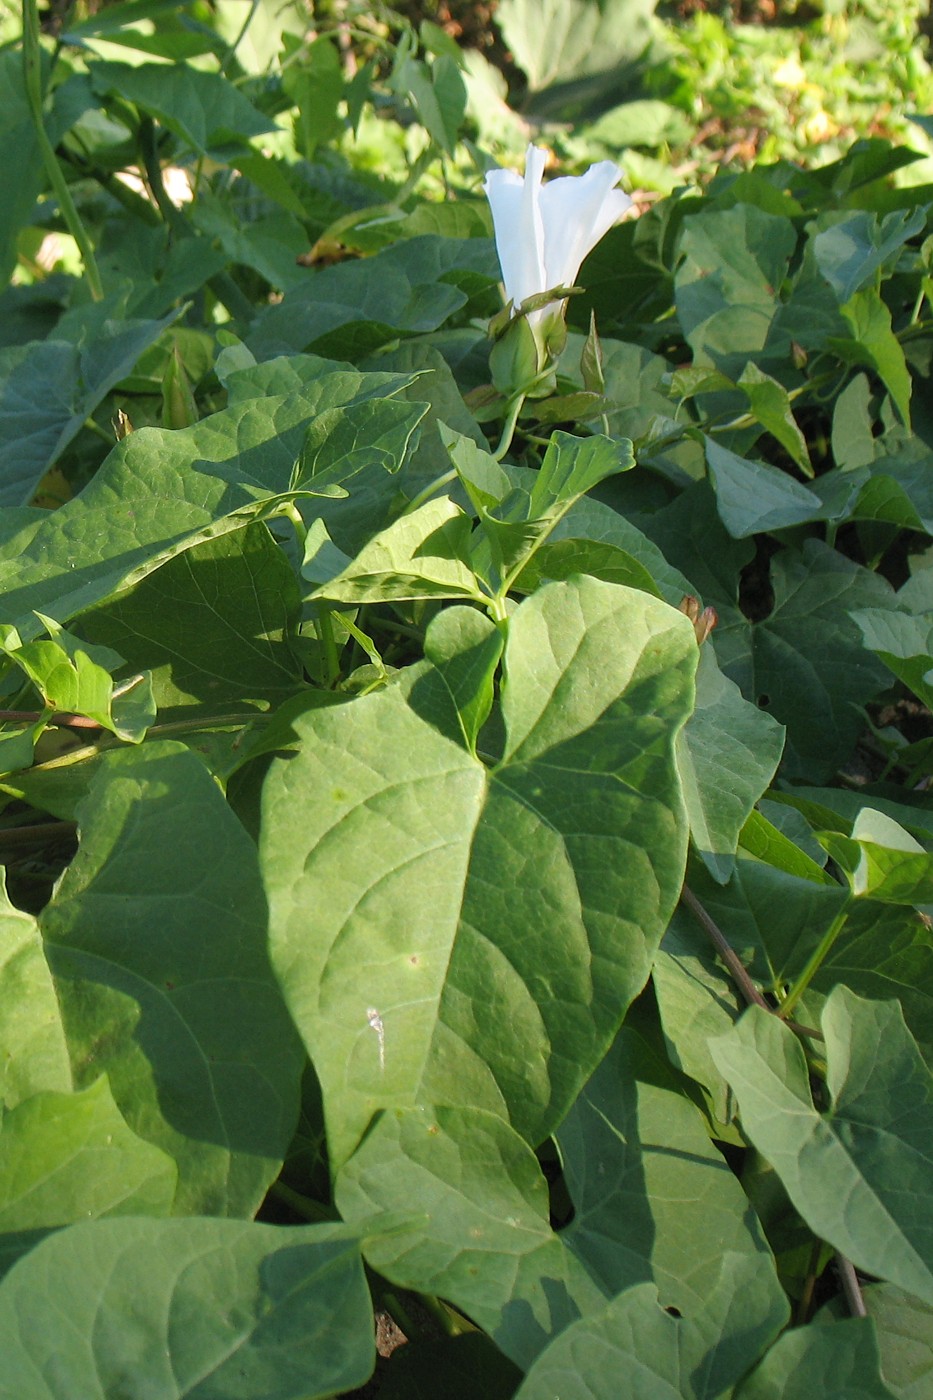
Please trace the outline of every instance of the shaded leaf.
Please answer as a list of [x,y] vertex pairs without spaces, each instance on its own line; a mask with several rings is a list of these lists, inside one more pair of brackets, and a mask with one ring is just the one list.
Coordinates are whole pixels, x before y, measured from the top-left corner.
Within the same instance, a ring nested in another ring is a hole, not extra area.
[[548,1190],[542,1171],[527,1144],[497,1115],[471,1107],[398,1109],[382,1116],[337,1177],[336,1200],[344,1218],[361,1223],[387,1209],[424,1212],[408,1229],[373,1237],[366,1250],[367,1262],[395,1284],[446,1297],[489,1333],[502,1351],[524,1368],[565,1325],[604,1302],[604,1292],[548,1224]]
[[805,1057],[797,1039],[776,1017],[755,1006],[749,1009],[733,1032],[710,1048],[737,1096],[745,1132],[777,1172],[794,1205],[813,1230],[867,1272],[906,1289],[928,1303],[933,1299],[933,1082],[896,1003],[863,1001],[840,985],[828,997],[821,1020],[825,1038],[831,1106],[822,1114],[813,1105]]
[[879,1348],[873,1323],[867,1318],[849,1318],[832,1326],[797,1328],[786,1333],[779,1339],[756,1369],[736,1391],[737,1400],[809,1400],[817,1394],[828,1400],[891,1400],[892,1392],[881,1378]]
[[160,743],[106,755],[79,810],[81,847],[41,918],[78,1088],[107,1072],[116,1102],[131,1128],[175,1158],[180,1173],[175,1211],[247,1214],[256,1209],[279,1168],[294,1126],[303,1058],[273,980],[265,946],[265,912],[254,847],[203,765],[179,744]]
[[770,716],[743,698],[737,687],[721,673],[709,648],[702,648],[698,670],[696,707],[678,741],[678,764],[694,844],[714,878],[723,883],[730,875],[741,831],[753,807],[770,782],[781,758],[785,732]]
[[0,1348],[5,1359],[0,1391],[3,1400],[59,1400],[62,1381],[73,1394],[97,1400],[145,1388],[152,1400],[174,1400],[201,1395],[226,1400],[262,1395],[265,1400],[318,1400],[363,1383],[373,1369],[372,1307],[355,1236],[343,1226],[324,1225],[284,1228],[250,1222],[191,1218],[184,1220],[107,1220],[76,1225],[41,1243],[13,1268],[0,1285]]

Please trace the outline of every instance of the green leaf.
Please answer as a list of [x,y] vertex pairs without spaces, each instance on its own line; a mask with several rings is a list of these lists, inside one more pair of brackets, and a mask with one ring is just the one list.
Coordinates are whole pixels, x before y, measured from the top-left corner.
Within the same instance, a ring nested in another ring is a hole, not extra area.
[[738,1388],[735,1400],[811,1400],[816,1395],[827,1400],[892,1400],[892,1392],[882,1380],[878,1342],[873,1324],[868,1318],[850,1318],[830,1326],[797,1328],[786,1333],[778,1340],[752,1374]]
[[301,681],[301,669],[287,642],[288,630],[296,625],[300,607],[299,589],[294,571],[263,525],[256,524],[185,550],[111,603],[82,614],[80,629],[89,640],[116,648],[131,668],[151,669],[154,694],[161,710],[232,705],[239,711],[255,700],[274,701],[292,693]]
[[[297,259],[307,253],[308,239],[304,226],[299,219],[281,210],[262,219],[251,218],[248,223],[237,217],[237,211],[207,189],[199,195],[189,217],[193,225],[210,241],[208,246],[221,248],[224,265],[231,263],[253,269],[277,291],[285,291],[307,283],[308,272]],[[186,239],[184,246],[188,246],[194,240]]]
[[851,338],[830,337],[826,344],[848,363],[868,366],[878,374],[890,394],[902,422],[910,426],[911,379],[902,348],[893,330],[890,311],[878,292],[873,289],[858,291],[840,310],[851,329]]
[[858,813],[849,838],[834,832],[819,833],[820,841],[848,876],[855,897],[867,896],[884,903],[924,905],[933,903],[933,857],[903,827],[883,813],[866,806]]
[[442,54],[430,65],[409,56],[403,61],[393,79],[394,89],[409,95],[417,117],[435,143],[450,155],[454,155],[459,129],[466,111],[467,93],[458,62],[448,54]]
[[0,1254],[17,1253],[15,1235],[76,1223],[83,1219],[114,1215],[168,1215],[175,1194],[177,1173],[172,1157],[130,1131],[114,1100],[105,1076],[80,1093],[43,1091],[23,1100],[17,1107],[0,1115]]
[[69,1090],[73,1084],[59,1008],[35,918],[10,904],[4,885],[0,890],[0,1107],[13,1108],[22,1100],[43,1090]]
[[502,633],[489,618],[472,607],[454,607],[443,610],[431,623],[425,637],[425,657],[434,669],[423,676],[422,682],[436,677],[453,706],[464,742],[474,755],[479,733],[493,706],[495,673],[505,644]]
[[[581,567],[578,572],[590,572],[602,578],[604,569],[609,575],[607,582],[623,582],[656,594],[676,607],[685,595],[695,591],[690,581],[668,562],[661,550],[645,533],[616,510],[591,496],[584,496],[574,504],[563,519],[558,522],[545,543],[516,581],[516,590],[524,589],[526,578],[529,588],[538,571],[545,573],[545,565],[555,557],[559,562],[572,556],[572,549],[581,550],[587,562],[594,561],[594,568]],[[528,489],[533,483],[529,470],[510,466],[507,471],[511,479]],[[615,571],[632,568],[630,578],[614,577]],[[650,577],[651,587],[645,578],[642,570]]]
[[226,1400],[262,1395],[265,1400],[316,1400],[357,1387],[370,1376],[374,1361],[371,1302],[355,1237],[344,1226],[320,1225],[287,1228],[251,1222],[191,1218],[184,1220],[107,1220],[76,1225],[41,1243],[15,1266],[0,1285],[0,1350],[5,1358],[0,1394],[19,1400],[58,1400],[62,1379],[70,1394],[100,1400],[122,1393],[174,1400],[200,1395]]
[[41,918],[78,1088],[107,1072],[116,1102],[132,1130],[175,1157],[180,1172],[175,1211],[247,1215],[257,1208],[279,1167],[295,1123],[302,1057],[270,971],[265,944],[266,914],[253,845],[202,763],[179,744],[155,743],[106,755],[79,812],[81,847]]
[[337,47],[331,35],[324,34],[308,43],[286,36],[286,59],[298,60],[282,68],[282,86],[299,111],[295,125],[298,149],[304,158],[311,161],[318,145],[325,145],[343,130],[343,122],[337,110],[344,93],[343,69]]
[[14,512],[0,517],[0,585],[5,597],[5,615],[26,639],[40,630],[33,611],[51,613],[61,622],[116,594],[194,544],[243,528],[287,497],[309,425],[329,409],[373,398],[391,398],[409,383],[407,376],[363,373],[313,358],[293,357],[233,373],[228,382],[229,407],[183,431],[141,428],[122,440],[83,492],[55,511]]
[[878,270],[891,261],[908,240],[924,229],[926,216],[922,208],[911,210],[896,210],[880,219],[874,213],[856,210],[833,216],[837,221],[817,232],[813,238],[813,252],[821,274],[828,281],[841,304],[847,303],[862,288],[876,283]]
[[918,616],[896,611],[892,608],[882,609],[861,609],[852,613],[852,618],[861,631],[865,645],[879,657],[892,673],[913,691],[926,706],[933,706],[933,618],[929,615]]
[[0,506],[29,504],[43,474],[55,463],[111,389],[132,370],[142,354],[179,315],[174,310],[161,320],[108,320],[78,343],[55,339],[0,349]]
[[193,68],[182,62],[129,64],[97,61],[90,66],[91,81],[96,92],[102,96],[114,93],[154,117],[195,151],[202,154],[230,143],[242,144],[250,137],[259,136],[276,130],[275,123],[261,113],[238,89],[219,74]]
[[795,809],[782,807],[777,801],[763,800],[756,811],[751,812],[740,834],[740,845],[743,851],[786,873],[826,884],[834,884],[833,878],[823,869],[826,859],[825,854],[812,834],[808,823]]
[[726,1034],[736,1022],[743,1004],[731,978],[716,961],[708,938],[681,903],[675,910],[654,964],[652,976],[668,1056],[673,1065],[707,1090],[716,1121],[727,1122],[729,1115],[729,1089],[710,1055],[709,1045],[714,1038]]
[[685,826],[672,752],[673,739],[692,705],[696,645],[688,619],[649,596],[585,578],[547,586],[521,604],[509,620],[503,692],[504,754],[491,770],[435,727],[436,690],[430,686],[421,716],[417,683],[406,698],[396,687],[295,720],[303,749],[271,769],[264,793],[262,856],[270,904],[273,956],[289,1006],[312,1055],[323,1089],[332,1158],[337,1165],[350,1154],[377,1108],[436,1101],[477,1106],[506,1116],[528,1141],[539,1142],[565,1110],[604,1052],[630,1000],[641,987],[683,878]]
[[759,533],[781,529],[805,522],[825,518],[828,512],[820,497],[785,472],[768,464],[741,457],[708,437],[706,443],[706,458],[715,491],[720,517],[733,538],[746,538]]
[[[513,475],[468,439],[447,429],[442,432],[450,457],[480,519],[488,549],[474,552],[478,570],[488,576],[492,587],[504,592],[512,585],[539,548],[580,499],[602,481],[635,466],[630,443],[596,435],[584,440],[558,430],[553,433],[538,472],[517,478],[524,484],[516,488],[512,487]],[[490,567],[483,568],[487,550]]]
[[17,260],[17,240],[21,230],[29,220],[44,180],[41,152],[24,84],[22,54],[14,48],[9,48],[0,55],[0,90],[4,94],[0,109],[0,140],[6,153],[6,166],[9,185],[0,209],[0,287],[6,287]]
[[597,6],[582,0],[501,0],[497,13],[497,22],[516,62],[526,75],[534,92],[557,83],[604,71],[616,72],[619,66],[636,60],[646,47],[651,35],[650,22],[657,0],[604,0]]
[[762,371],[754,362],[749,361],[737,382],[748,398],[751,411],[761,424],[782,446],[805,475],[812,478],[814,474],[805,439],[794,418],[789,395],[784,385]]
[[720,887],[698,877],[693,882],[696,892],[716,922],[727,931],[732,946],[748,960],[754,977],[767,988],[780,990],[801,972],[810,954],[850,900],[847,889],[832,879],[827,883],[792,875],[762,862],[739,855],[729,884]]
[[720,672],[710,648],[704,646],[699,655],[696,708],[678,739],[678,763],[693,843],[713,877],[723,883],[731,874],[740,833],[753,807],[771,781],[780,760],[784,742],[784,731],[770,716],[743,698],[737,687]]
[[872,395],[867,375],[859,372],[850,382],[835,401],[832,422],[832,454],[838,468],[848,471],[870,464],[874,459],[876,450],[873,430],[873,421],[870,409]]
[[[299,485],[328,498],[325,502],[309,501],[304,515],[323,519],[342,549],[354,553],[405,510],[407,496],[417,492],[418,468],[410,465],[419,441],[420,426],[428,413],[428,405],[418,399],[410,400],[404,388],[396,399],[373,399],[320,414],[309,427],[295,479]],[[416,378],[409,391],[417,396],[420,382]],[[439,474],[433,470],[431,480]]]
[[743,1260],[743,1271],[761,1300],[771,1294],[759,1350],[787,1319],[787,1305],[767,1243],[738,1180],[711,1143],[701,1113],[679,1090],[674,1075],[635,1032],[623,1028],[611,1049],[580,1094],[557,1133],[566,1182],[574,1208],[573,1221],[561,1236],[611,1297],[647,1279],[656,1283],[661,1304],[689,1317],[703,1308],[708,1294],[716,1289],[724,1253]]
[[841,986],[829,995],[821,1019],[826,1045],[827,1083],[832,1105],[822,1114],[813,1105],[806,1061],[798,1040],[775,1016],[757,1007],[750,1008],[730,1036],[713,1043],[713,1055],[737,1095],[744,1131],[777,1172],[793,1204],[816,1235],[847,1256],[860,1269],[906,1289],[928,1303],[933,1299],[933,1081],[896,1003],[863,1001]]
[[404,1108],[382,1115],[337,1177],[336,1200],[342,1216],[361,1225],[384,1210],[424,1213],[406,1229],[372,1237],[365,1253],[370,1265],[397,1285],[444,1297],[468,1314],[513,1361],[526,1368],[550,1338],[582,1314],[602,1305],[605,1293],[549,1226],[547,1183],[531,1149],[498,1115],[476,1108]]
[[473,291],[494,287],[500,276],[492,239],[456,239],[425,235],[397,243],[372,257],[343,262],[311,274],[306,284],[287,292],[280,304],[267,309],[257,317],[246,343],[262,359],[288,351],[313,349],[322,354],[359,357],[400,336],[433,331],[464,305]]
[[585,539],[568,538],[561,540],[550,540],[539,547],[526,563],[512,585],[511,592],[532,593],[546,581],[565,580],[576,574],[586,574],[605,581],[636,588],[656,596],[662,596],[653,576],[641,561],[626,550],[611,544]]
[[774,599],[772,614],[760,622],[726,620],[715,632],[717,652],[723,658],[723,640],[733,656],[723,659],[723,670],[740,685],[745,695],[787,726],[786,773],[807,780],[831,776],[848,755],[864,726],[859,708],[885,688],[887,672],[863,645],[860,632],[849,613],[859,608],[890,606],[894,595],[884,580],[813,538],[799,551],[787,549],[775,556],[770,567]]
[[[314,589],[310,597],[343,602],[366,603],[417,598],[484,598],[468,560],[472,523],[464,511],[446,496],[426,503],[379,532],[343,570]],[[319,540],[309,538],[312,582],[320,571]]]
[[[882,1374],[891,1392],[900,1400],[925,1400],[933,1380],[933,1355],[929,1343],[933,1321],[933,1305],[926,1304],[890,1284],[874,1284],[863,1289],[863,1296],[869,1318],[874,1321],[881,1357]],[[815,1320],[822,1322],[822,1314]]]
[[[63,631],[54,621],[39,614],[39,619],[51,634],[49,639],[22,643],[15,629],[7,629],[6,640],[0,639],[0,650],[19,668],[38,690],[43,706],[53,712],[75,713],[87,717],[128,742],[141,743],[156,714],[149,676],[135,676],[122,686],[115,686],[110,673],[82,647],[80,640]],[[105,659],[118,666],[123,659],[114,655]]]
[[725,1253],[717,1283],[690,1315],[676,1319],[660,1306],[655,1285],[646,1282],[627,1289],[597,1311],[564,1329],[529,1371],[514,1400],[618,1400],[620,1377],[624,1377],[626,1400],[712,1400],[730,1391],[775,1331],[771,1290],[760,1286],[755,1261]]
[[928,925],[921,915],[902,906],[881,904],[868,900],[859,900],[850,908],[844,928],[814,979],[807,1001],[813,1001],[814,992],[827,995],[837,983],[843,983],[860,996],[881,999],[897,996],[909,1028],[929,1064],[933,1062],[933,946]]
[[791,336],[777,331],[776,320],[780,305],[777,292],[786,278],[797,238],[790,220],[763,212],[754,206],[738,204],[729,210],[705,210],[685,218],[679,247],[680,261],[675,278],[675,296],[678,319],[698,365],[714,366],[734,381],[743,371],[751,358],[760,365],[777,360],[786,362]]

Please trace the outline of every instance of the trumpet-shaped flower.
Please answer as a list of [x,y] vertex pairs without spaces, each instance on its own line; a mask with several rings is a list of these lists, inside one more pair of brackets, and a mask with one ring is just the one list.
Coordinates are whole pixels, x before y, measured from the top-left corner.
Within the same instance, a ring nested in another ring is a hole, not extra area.
[[[542,180],[547,152],[529,144],[524,178],[509,170],[489,171],[483,186],[492,210],[496,244],[507,298],[512,301],[514,315],[528,297],[560,287],[572,287],[584,258],[633,203],[625,193],[615,188],[623,172],[611,161],[594,164],[580,177],[559,177],[543,185]],[[534,329],[559,311],[562,303],[558,300],[530,312],[528,319]]]

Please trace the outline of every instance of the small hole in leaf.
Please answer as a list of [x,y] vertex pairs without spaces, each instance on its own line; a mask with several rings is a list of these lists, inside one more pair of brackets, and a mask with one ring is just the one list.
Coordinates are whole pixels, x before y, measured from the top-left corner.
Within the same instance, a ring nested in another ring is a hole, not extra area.
[[679,1309],[671,1305],[664,1309],[666,1313],[675,1318],[682,1318],[682,1314]]

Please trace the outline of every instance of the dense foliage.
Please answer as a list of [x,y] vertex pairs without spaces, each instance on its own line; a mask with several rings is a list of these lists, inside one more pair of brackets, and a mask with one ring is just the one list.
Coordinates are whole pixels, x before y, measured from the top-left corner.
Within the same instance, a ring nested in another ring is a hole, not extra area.
[[[933,1385],[933,723],[933,197],[908,146],[868,137],[817,169],[778,160],[677,189],[611,230],[583,266],[558,364],[517,390],[514,321],[506,332],[483,173],[529,126],[440,24],[370,21],[334,3],[319,33],[297,7],[141,1],[40,21],[29,1],[0,54],[0,121],[8,167],[1,213],[0,422],[0,854],[8,876],[0,923],[0,1388],[2,1400],[301,1400],[338,1394],[534,1400],[930,1396]],[[547,0],[567,43],[523,56],[541,118],[646,53],[653,4]],[[526,4],[502,0],[497,15],[513,49]],[[571,39],[610,67],[583,73]]]

